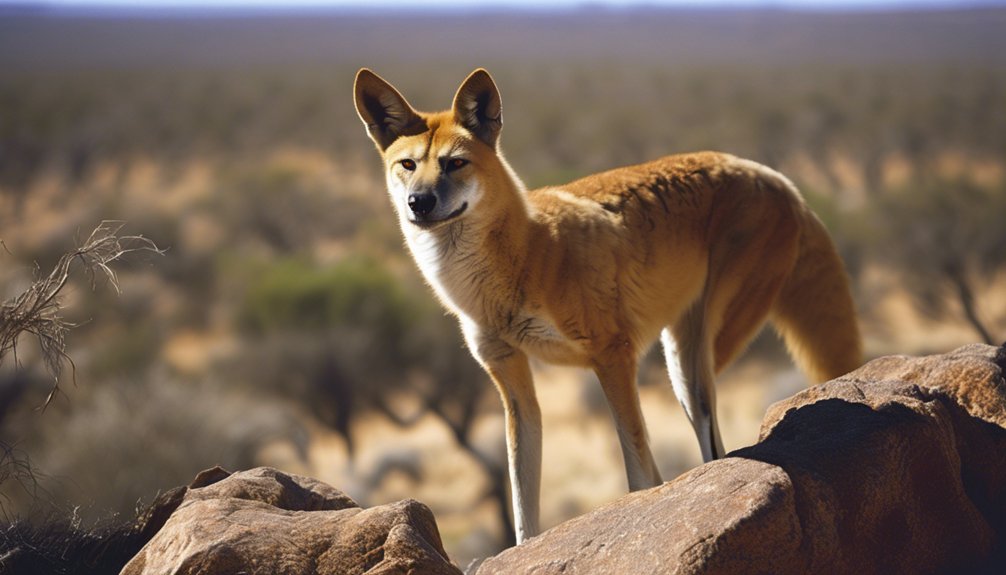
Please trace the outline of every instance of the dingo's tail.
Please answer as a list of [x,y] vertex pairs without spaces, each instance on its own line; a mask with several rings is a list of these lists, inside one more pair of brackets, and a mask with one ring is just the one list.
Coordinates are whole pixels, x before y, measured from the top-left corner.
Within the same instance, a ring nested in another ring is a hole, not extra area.
[[797,261],[772,310],[772,323],[783,337],[794,360],[815,384],[841,376],[862,364],[861,340],[848,279],[841,259],[824,226],[814,214],[808,210],[804,213],[807,219],[803,232]]

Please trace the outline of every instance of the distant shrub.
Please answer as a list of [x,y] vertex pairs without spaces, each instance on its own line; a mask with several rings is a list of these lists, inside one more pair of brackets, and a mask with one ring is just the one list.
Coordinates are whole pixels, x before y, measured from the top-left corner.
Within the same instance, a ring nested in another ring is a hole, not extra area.
[[229,235],[240,243],[253,244],[279,256],[308,251],[320,241],[354,237],[363,223],[374,220],[373,207],[353,193],[353,185],[292,161],[279,158],[262,164],[246,165],[225,173],[215,185],[217,189],[202,207]]
[[298,259],[290,259],[270,265],[249,287],[239,314],[240,325],[249,332],[258,333],[274,330],[321,330],[344,326],[360,326],[386,334],[400,333],[410,328],[419,318],[417,307],[424,306],[407,295],[390,273],[374,261],[366,258],[351,258],[330,267],[319,267]]

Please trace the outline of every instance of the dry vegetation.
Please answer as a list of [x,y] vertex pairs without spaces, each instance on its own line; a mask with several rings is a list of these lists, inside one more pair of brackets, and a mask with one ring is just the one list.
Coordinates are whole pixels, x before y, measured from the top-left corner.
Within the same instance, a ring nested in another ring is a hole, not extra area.
[[44,364],[53,379],[52,387],[45,401],[46,406],[60,390],[59,384],[65,362],[74,365],[66,350],[65,336],[68,330],[73,327],[64,320],[62,314],[62,292],[70,278],[71,265],[78,264],[93,286],[100,276],[120,292],[116,275],[110,265],[132,252],[145,251],[161,253],[154,243],[141,236],[118,236],[119,231],[125,226],[120,222],[105,221],[100,223],[78,247],[62,255],[48,275],[38,277],[21,293],[0,304],[0,369],[6,357],[13,360],[15,369],[22,368],[18,359],[18,343],[29,336],[36,340]]
[[[377,159],[353,110],[350,94],[354,70],[367,65],[393,81],[419,109],[444,107],[467,71],[487,65],[501,87],[506,107],[503,149],[529,185],[557,183],[589,172],[676,152],[712,147],[773,165],[793,177],[836,236],[852,274],[871,354],[935,351],[970,341],[1006,338],[1006,227],[1006,106],[1006,10],[904,14],[807,14],[780,12],[590,12],[533,16],[513,14],[451,16],[442,35],[430,39],[431,19],[337,14],[275,18],[111,19],[0,13],[0,234],[10,252],[0,256],[0,299],[8,300],[30,283],[34,268],[52,269],[80,231],[114,218],[166,249],[164,256],[126,264],[118,269],[121,296],[71,280],[67,288],[68,340],[80,384],[39,416],[52,382],[29,349],[19,356],[23,368],[0,367],[0,438],[43,474],[44,501],[3,481],[4,508],[26,518],[47,506],[79,507],[85,520],[123,513],[215,463],[237,469],[266,463],[329,480],[365,505],[412,495],[433,505],[452,556],[460,560],[500,548],[507,536],[501,417],[494,393],[406,257],[382,188]],[[545,522],[550,525],[618,495],[623,488],[617,443],[595,385],[583,372],[549,371],[541,378],[546,430]],[[764,406],[802,386],[770,336],[724,378],[721,409],[728,449],[753,441]],[[697,449],[656,360],[645,372],[646,413],[665,477],[697,463]]]

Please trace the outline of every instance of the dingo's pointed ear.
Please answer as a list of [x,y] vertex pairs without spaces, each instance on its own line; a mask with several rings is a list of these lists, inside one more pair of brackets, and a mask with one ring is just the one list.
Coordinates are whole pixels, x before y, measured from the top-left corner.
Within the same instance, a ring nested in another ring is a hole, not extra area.
[[364,68],[357,73],[354,88],[356,109],[371,138],[383,152],[400,136],[414,131],[418,133],[422,131],[423,120],[397,90],[387,82],[368,69]]
[[480,68],[472,73],[462,84],[454,98],[453,110],[456,121],[488,145],[495,148],[502,126],[501,110],[502,110],[500,94],[493,80],[486,70]]

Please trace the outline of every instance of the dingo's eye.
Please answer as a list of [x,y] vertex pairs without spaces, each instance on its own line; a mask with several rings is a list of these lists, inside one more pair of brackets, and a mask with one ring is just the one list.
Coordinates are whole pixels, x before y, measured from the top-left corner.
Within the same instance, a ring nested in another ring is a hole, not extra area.
[[446,161],[445,168],[448,172],[456,170],[466,166],[469,162],[468,160],[461,158],[451,158]]
[[415,160],[410,159],[404,159],[399,162],[403,168],[409,171],[413,171],[417,168]]

